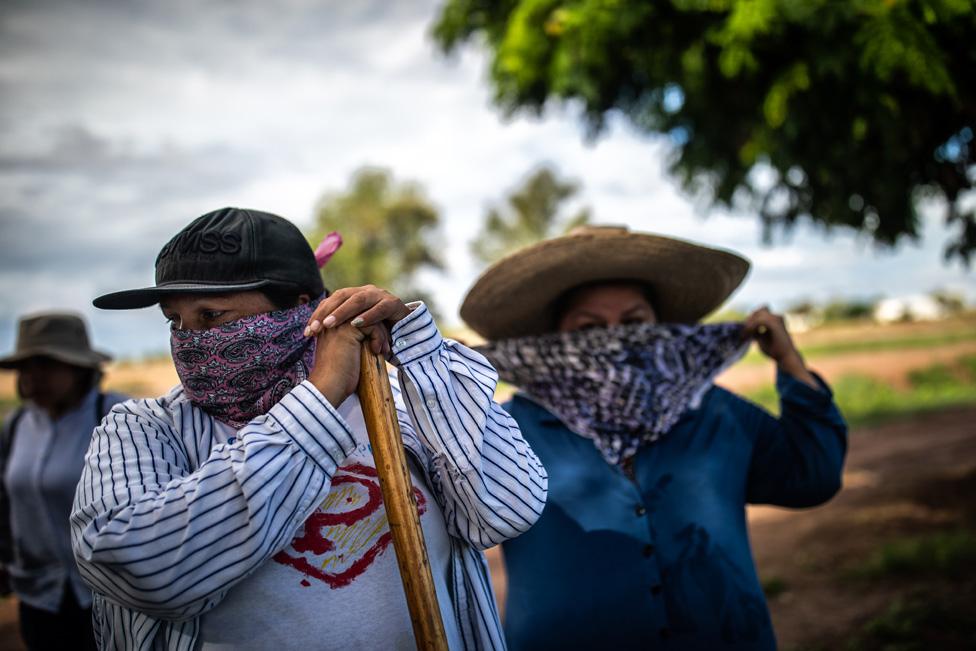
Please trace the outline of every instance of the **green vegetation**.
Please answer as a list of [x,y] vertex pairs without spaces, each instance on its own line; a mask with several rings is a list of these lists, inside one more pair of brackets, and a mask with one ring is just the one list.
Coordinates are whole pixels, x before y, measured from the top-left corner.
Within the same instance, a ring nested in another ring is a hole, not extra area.
[[976,5],[970,0],[619,0],[612,2],[593,0],[446,0],[433,27],[433,36],[446,52],[470,43],[487,50],[495,104],[506,114],[543,112],[555,103],[566,103],[594,135],[613,116],[625,118],[638,131],[665,137],[671,142],[670,171],[688,190],[721,205],[740,205],[759,217],[767,237],[802,220],[857,229],[883,245],[920,235],[917,201],[933,197],[947,204],[946,221],[956,230],[945,254],[967,260],[976,249],[976,211],[964,198],[975,185]]
[[9,413],[11,413],[20,403],[19,399],[12,397],[2,396],[4,397],[0,397],[0,420],[5,419]]
[[961,576],[976,570],[976,537],[970,530],[936,531],[924,535],[895,539],[885,544],[868,558],[848,571],[848,576],[860,579],[899,578],[910,578],[923,575],[940,575],[950,578]]
[[[883,590],[898,595],[883,612],[878,613],[847,640],[847,651],[927,651],[931,649],[972,649],[976,640],[976,581],[976,523],[953,507],[966,505],[974,474],[966,478],[954,479],[951,484],[931,484],[919,496],[936,489],[940,495],[939,506],[955,513],[955,522],[940,529],[923,529],[912,534],[884,539],[875,550],[860,560],[842,569],[837,576],[853,589]],[[931,381],[946,381],[949,377],[942,368],[923,375]]]
[[[850,425],[855,426],[873,423],[895,417],[947,407],[976,403],[976,356],[961,357],[951,366],[939,364],[909,373],[909,389],[902,390],[878,379],[855,375],[844,376],[832,384],[835,400]],[[747,393],[746,397],[774,413],[779,413],[779,399],[774,387],[768,385],[760,389]]]
[[976,622],[971,605],[966,603],[965,598],[959,599],[927,594],[917,594],[906,598],[895,600],[886,611],[869,621],[855,638],[850,640],[846,646],[847,651],[928,651],[936,649],[972,649],[976,634]]
[[708,316],[703,319],[703,323],[717,323],[737,321],[743,321],[748,317],[749,312],[745,310],[732,307],[724,307],[719,311]]
[[972,356],[967,356],[960,359],[959,364],[960,368],[962,369],[972,377],[976,378],[976,355]]
[[976,340],[976,329],[969,331],[887,339],[882,339],[855,341],[845,341],[804,346],[801,352],[808,357],[822,357],[844,353],[918,349],[922,349]]
[[762,581],[762,588],[768,600],[769,599],[773,599],[787,591],[789,587],[786,581],[779,577],[774,576]]
[[830,323],[843,322],[870,318],[874,309],[874,301],[860,300],[854,300],[834,299],[822,307],[822,318],[825,323]]
[[471,243],[471,251],[478,260],[489,265],[512,251],[550,237],[561,235],[589,221],[590,216],[589,209],[583,208],[573,215],[560,215],[563,204],[579,191],[579,185],[575,182],[560,180],[554,170],[544,166],[531,173],[520,187],[507,196],[502,206],[490,207],[487,211],[482,229]]
[[343,246],[322,270],[326,287],[332,289],[372,283],[408,300],[424,300],[432,310],[435,306],[430,294],[419,287],[416,276],[422,270],[442,271],[439,213],[418,184],[396,182],[388,170],[365,167],[354,174],[348,189],[342,192],[326,194],[317,205],[314,229],[307,235],[313,248],[330,232],[339,231],[343,238]]
[[[961,331],[893,338],[852,340],[800,346],[801,351],[808,360],[836,355],[852,353],[926,349],[976,340],[976,327]],[[758,350],[752,349],[740,363],[752,364],[761,363],[768,360]]]

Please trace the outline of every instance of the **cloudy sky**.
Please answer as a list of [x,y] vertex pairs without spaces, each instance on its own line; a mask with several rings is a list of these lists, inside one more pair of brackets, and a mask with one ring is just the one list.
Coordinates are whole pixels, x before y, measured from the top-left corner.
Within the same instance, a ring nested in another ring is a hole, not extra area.
[[738,250],[754,260],[753,272],[731,303],[744,308],[767,302],[780,309],[802,298],[889,296],[951,288],[976,301],[972,274],[942,262],[943,235],[936,206],[930,212],[922,242],[883,253],[848,232],[825,234],[803,227],[771,248],[763,247],[755,218],[714,212],[707,217],[662,174],[668,143],[639,136],[617,121],[598,141],[588,143],[571,110],[555,107],[542,119],[522,117],[506,121],[491,107],[483,55],[470,49],[451,59],[440,56],[427,35],[438,1],[344,2],[330,0],[113,2],[7,1],[0,8],[0,311],[0,351],[11,350],[15,316],[34,309],[65,308],[83,312],[93,326],[96,344],[123,356],[166,350],[168,334],[158,310],[99,314],[89,303],[99,293],[152,283],[154,256],[169,237],[195,216],[226,204],[253,207],[279,213],[308,228],[316,201],[324,192],[344,189],[353,171],[367,164],[389,167],[398,179],[419,181],[443,215],[449,274],[426,277],[449,324],[457,322],[457,305],[479,270],[467,247],[488,206],[514,187],[533,167],[546,162],[584,186],[578,202],[591,207],[597,221],[669,234]]

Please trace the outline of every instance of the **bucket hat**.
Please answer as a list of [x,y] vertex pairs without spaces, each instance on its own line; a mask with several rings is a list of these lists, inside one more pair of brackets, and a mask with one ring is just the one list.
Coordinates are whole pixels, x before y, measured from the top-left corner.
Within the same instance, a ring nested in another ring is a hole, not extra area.
[[0,368],[16,368],[27,359],[34,357],[48,357],[71,365],[89,368],[97,368],[112,359],[109,355],[92,349],[84,320],[74,313],[48,312],[24,316],[19,321],[17,338],[14,352],[0,359]]
[[467,293],[460,310],[461,317],[474,331],[489,340],[494,340],[541,334],[554,330],[553,304],[569,289],[592,282],[622,280],[640,282],[649,287],[654,298],[654,309],[659,322],[694,323],[721,305],[743,281],[750,267],[748,260],[734,253],[670,237],[636,232],[620,226],[583,226],[564,236],[546,240],[519,250],[503,258],[486,269]]

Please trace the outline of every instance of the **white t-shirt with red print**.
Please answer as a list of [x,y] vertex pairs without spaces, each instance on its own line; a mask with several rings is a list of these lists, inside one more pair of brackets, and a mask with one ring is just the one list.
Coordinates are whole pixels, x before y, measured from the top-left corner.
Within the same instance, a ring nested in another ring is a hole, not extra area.
[[[338,410],[356,437],[357,446],[336,471],[327,497],[296,533],[290,544],[231,590],[220,604],[203,615],[199,648],[204,651],[253,649],[257,650],[388,649],[416,649],[413,633],[373,458],[358,399],[352,395]],[[426,484],[425,476],[408,450],[407,459],[438,598],[450,648],[462,647],[448,591],[451,549],[442,511]]]

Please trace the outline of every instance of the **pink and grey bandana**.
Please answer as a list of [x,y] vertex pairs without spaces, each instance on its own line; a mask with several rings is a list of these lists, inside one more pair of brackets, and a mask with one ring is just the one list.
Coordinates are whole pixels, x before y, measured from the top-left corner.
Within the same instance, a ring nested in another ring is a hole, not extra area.
[[304,328],[320,299],[294,308],[246,317],[208,330],[174,329],[171,333],[172,356],[185,393],[190,401],[217,419],[239,429],[251,419],[266,413],[296,385],[307,379],[314,360],[314,338],[303,337]]
[[608,463],[617,464],[634,454],[640,446],[654,441],[666,433],[688,409],[696,407],[717,374],[740,358],[749,347],[742,341],[742,324],[725,323],[710,325],[646,324],[617,326],[498,341],[478,348],[497,369],[502,379],[513,384],[550,411],[575,433],[591,439]]

